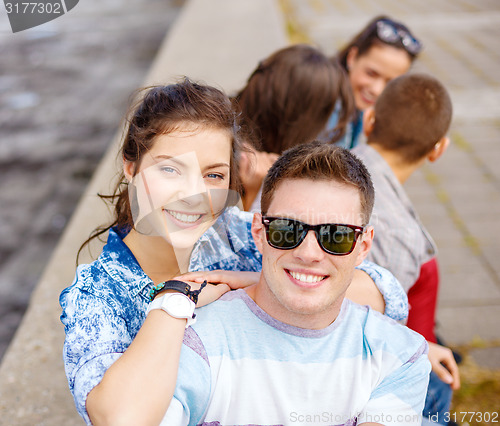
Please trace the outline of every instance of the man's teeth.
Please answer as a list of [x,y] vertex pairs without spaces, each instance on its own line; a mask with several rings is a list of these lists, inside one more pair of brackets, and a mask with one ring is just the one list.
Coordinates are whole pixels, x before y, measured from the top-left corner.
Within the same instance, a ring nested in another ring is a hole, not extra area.
[[189,223],[193,223],[200,219],[202,215],[201,214],[195,215],[190,215],[173,211],[169,210],[167,210],[168,213],[178,220],[184,222]]
[[302,282],[311,283],[319,282],[325,278],[325,276],[313,275],[311,275],[289,271],[290,275],[295,279]]

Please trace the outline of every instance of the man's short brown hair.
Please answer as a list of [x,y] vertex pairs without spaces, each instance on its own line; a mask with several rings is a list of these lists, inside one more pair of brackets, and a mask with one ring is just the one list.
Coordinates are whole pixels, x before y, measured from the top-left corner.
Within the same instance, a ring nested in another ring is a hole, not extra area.
[[452,104],[448,93],[444,86],[432,76],[423,74],[407,74],[392,80],[386,87],[375,103],[375,120],[373,129],[368,138],[368,143],[373,142],[388,150],[395,151],[408,163],[413,163],[425,157],[434,147],[437,142],[446,135],[450,125],[452,113]]
[[310,143],[296,146],[284,152],[270,169],[264,181],[263,185],[261,202],[262,214],[266,215],[277,187],[285,180],[302,179],[333,181],[353,186],[359,191],[363,224],[368,224],[374,204],[374,190],[370,175],[362,161],[346,149],[327,143],[315,141]]

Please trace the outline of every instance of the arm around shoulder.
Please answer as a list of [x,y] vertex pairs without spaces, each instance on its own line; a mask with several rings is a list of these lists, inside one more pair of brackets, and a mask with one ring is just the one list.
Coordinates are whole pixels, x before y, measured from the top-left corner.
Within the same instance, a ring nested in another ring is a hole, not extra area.
[[[357,268],[365,274],[359,272],[354,278],[350,288],[349,288],[347,296],[356,303],[369,305],[374,309],[397,321],[404,321],[408,316],[408,298],[400,283],[390,271],[374,263],[365,259]],[[368,275],[369,279],[365,276]]]

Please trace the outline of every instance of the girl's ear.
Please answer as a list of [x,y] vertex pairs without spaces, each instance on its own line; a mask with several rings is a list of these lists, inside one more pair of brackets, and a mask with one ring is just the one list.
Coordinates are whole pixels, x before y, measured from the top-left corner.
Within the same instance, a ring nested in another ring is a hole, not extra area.
[[131,182],[135,174],[135,163],[127,160],[123,159],[123,170],[125,177],[129,183]]
[[353,66],[356,59],[357,59],[358,49],[357,47],[352,47],[348,52],[346,59],[347,70],[349,71],[352,67]]

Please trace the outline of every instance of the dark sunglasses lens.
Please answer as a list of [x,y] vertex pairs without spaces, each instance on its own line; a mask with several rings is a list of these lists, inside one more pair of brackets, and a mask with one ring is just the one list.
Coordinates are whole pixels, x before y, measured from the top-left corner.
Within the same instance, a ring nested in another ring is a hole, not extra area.
[[399,38],[397,30],[394,26],[387,22],[383,21],[379,21],[377,24],[377,34],[379,38],[383,41],[391,43],[397,42]]
[[271,245],[278,248],[292,248],[297,245],[300,238],[300,235],[303,231],[302,226],[296,222],[288,219],[274,219],[269,223],[268,232],[268,240]]
[[328,252],[336,254],[346,254],[351,252],[356,240],[357,233],[354,229],[347,226],[339,225],[324,225],[319,229],[319,233],[321,244]]
[[415,54],[419,53],[421,49],[421,45],[419,41],[415,39],[408,34],[406,34],[406,35],[402,37],[402,42],[408,52]]

